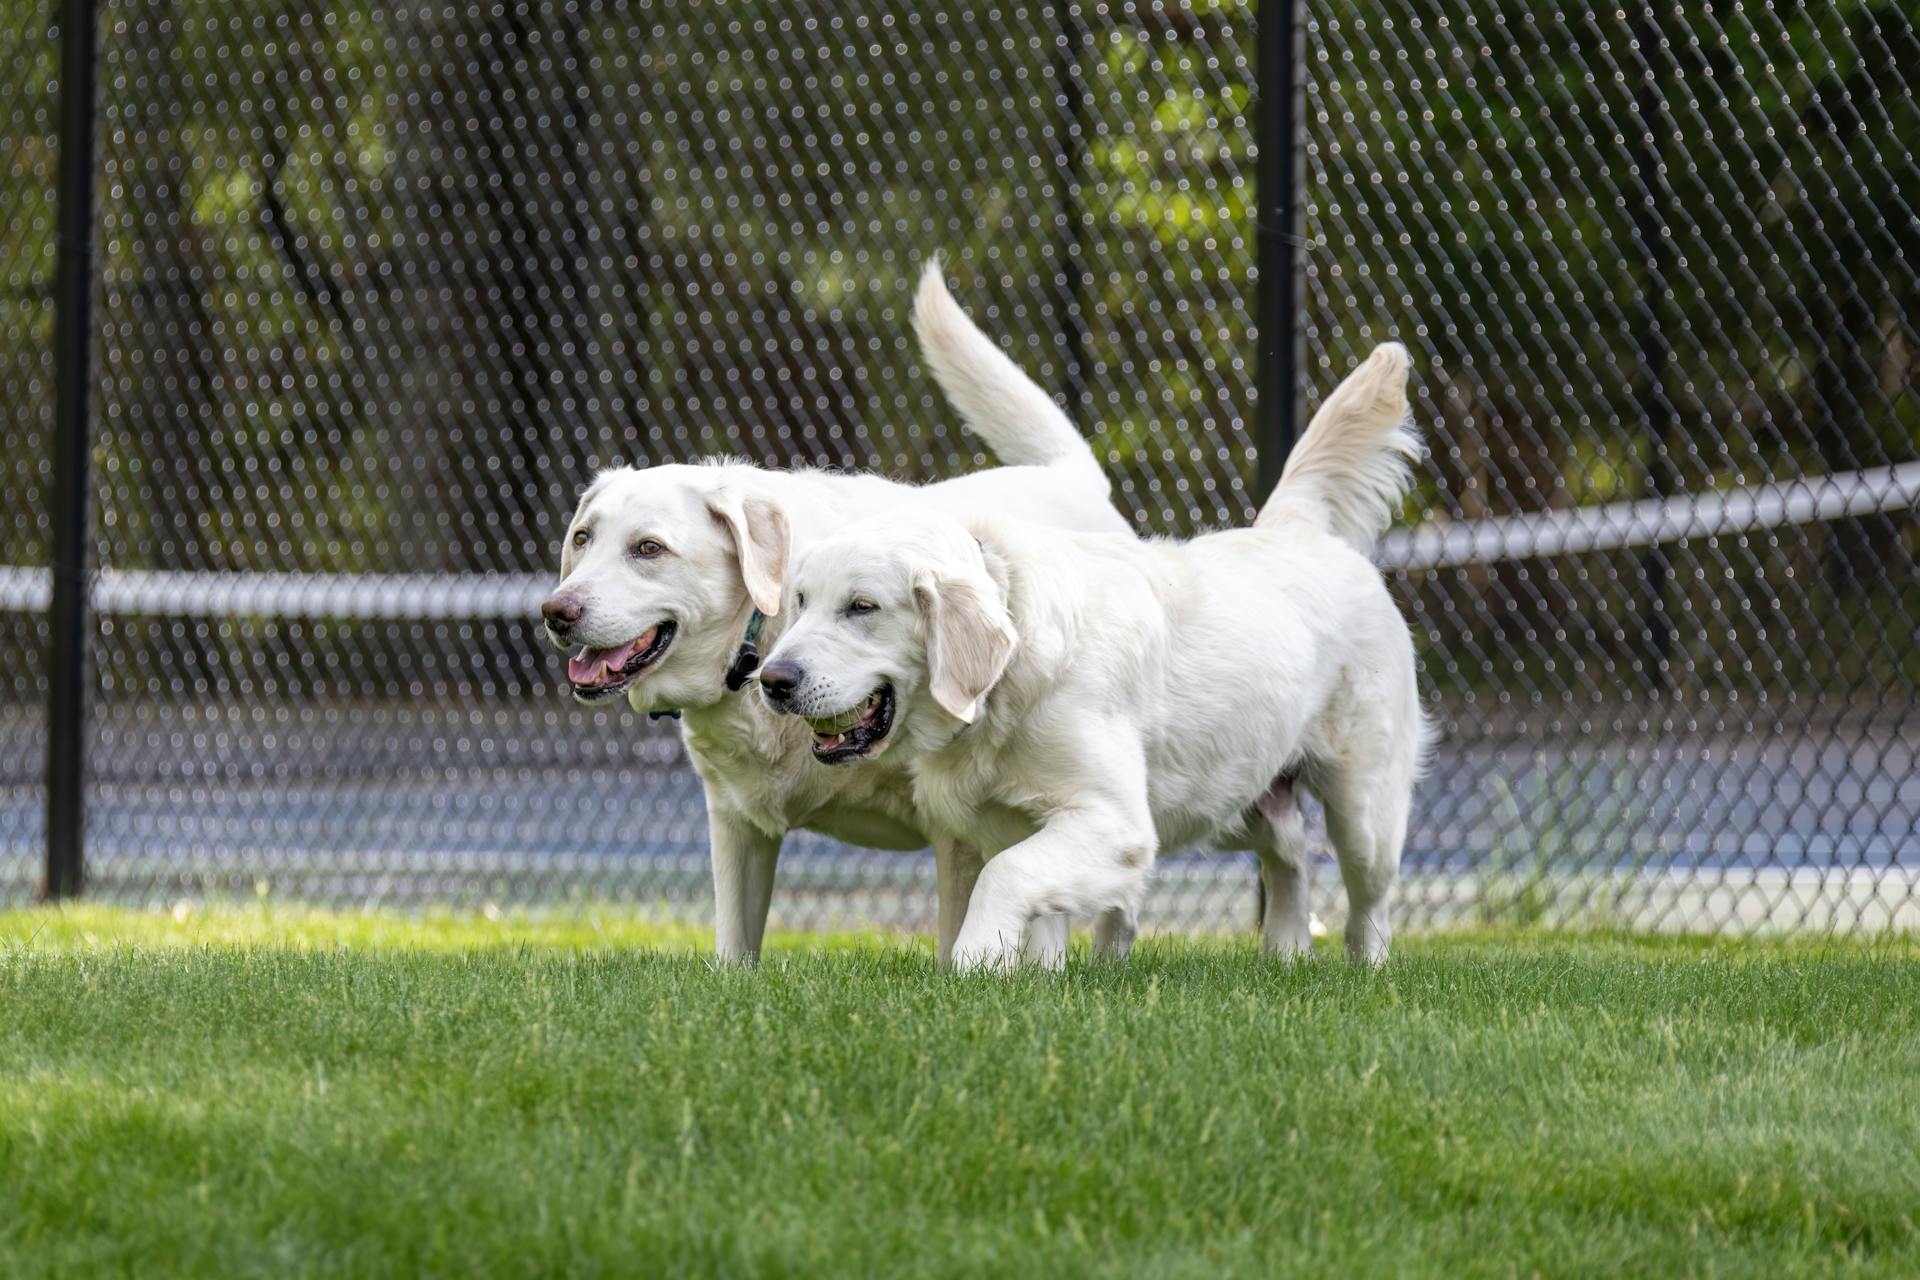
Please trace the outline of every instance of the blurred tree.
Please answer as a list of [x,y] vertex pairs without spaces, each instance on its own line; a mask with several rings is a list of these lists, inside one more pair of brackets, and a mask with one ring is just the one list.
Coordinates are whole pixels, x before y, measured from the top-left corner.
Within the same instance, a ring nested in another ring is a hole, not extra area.
[[[905,319],[918,263],[943,250],[967,304],[1041,381],[1070,395],[1142,528],[1183,533],[1251,512],[1252,72],[1257,6],[1241,2],[901,6],[799,0],[653,6],[166,0],[104,10],[100,467],[103,561],[126,568],[544,569],[576,487],[596,465],[734,449],[773,461],[876,466],[909,478],[950,473],[978,459],[918,367]],[[1497,0],[1308,3],[1309,382],[1321,392],[1375,341],[1398,336],[1415,347],[1433,464],[1415,509],[1445,519],[1534,511],[1637,496],[1650,466],[1640,339],[1657,322],[1671,349],[1666,464],[1679,491],[1900,460],[1920,454],[1917,10],[1911,0],[1610,10]],[[1869,608],[1893,627],[1914,610],[1912,518],[1882,517],[1674,549],[1670,607],[1692,668],[1759,689],[1870,660],[1844,626],[1789,644],[1814,576],[1834,617]],[[1447,571],[1408,582],[1444,690],[1513,686],[1558,696],[1620,684],[1645,624],[1640,561],[1626,554]],[[49,333],[52,44],[38,9],[5,0],[18,41],[3,126],[0,357],[15,395],[0,421],[0,535],[14,563],[41,555]],[[1668,288],[1651,290],[1637,215],[1650,184],[1664,220]]]

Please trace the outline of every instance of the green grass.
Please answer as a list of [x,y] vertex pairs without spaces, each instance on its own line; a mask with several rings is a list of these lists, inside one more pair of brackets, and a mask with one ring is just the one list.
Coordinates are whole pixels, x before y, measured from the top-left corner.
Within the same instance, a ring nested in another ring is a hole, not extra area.
[[925,948],[875,940],[786,941],[759,970],[715,972],[694,953],[702,939],[618,916],[497,920],[233,909],[158,916],[90,908],[0,916],[0,1275],[720,1274],[1679,1274],[1915,1273],[1920,1250],[1920,957],[1911,944],[1730,944],[1514,936],[1406,941],[1384,973],[1354,973],[1330,954],[1298,967],[1263,962],[1248,943],[1149,943],[1124,967],[1077,961],[1066,975],[956,980],[934,975]]

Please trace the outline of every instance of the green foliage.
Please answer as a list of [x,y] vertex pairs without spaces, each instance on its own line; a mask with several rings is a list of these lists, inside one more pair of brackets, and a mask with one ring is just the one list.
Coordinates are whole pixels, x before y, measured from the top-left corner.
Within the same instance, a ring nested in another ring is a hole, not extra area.
[[[595,464],[723,450],[929,477],[971,464],[975,449],[939,411],[904,339],[906,300],[925,255],[944,251],[967,301],[1045,385],[1067,386],[1067,292],[1086,324],[1079,415],[1145,530],[1187,533],[1252,511],[1255,5],[1081,6],[1065,28],[1053,6],[500,6],[173,2],[107,7],[102,43],[102,558],[116,566],[310,570],[547,568],[566,499]],[[1678,418],[1668,455],[1684,490],[1900,460],[1918,451],[1920,108],[1910,86],[1920,54],[1910,3],[1663,7],[1647,32],[1638,8],[1419,0],[1307,5],[1307,393],[1325,391],[1373,342],[1397,336],[1414,346],[1433,468],[1407,515],[1475,516],[1640,496],[1651,464],[1639,346],[1656,317],[1673,350],[1659,389]],[[0,355],[13,392],[0,416],[0,557],[39,560],[50,400],[54,42],[17,10],[10,112],[0,116]],[[1862,564],[1910,567],[1917,534],[1903,519],[1677,553],[1744,603],[1677,657],[1709,672],[1763,653],[1781,583],[1792,611],[1845,612]],[[1499,653],[1552,622],[1535,586],[1505,571],[1471,588],[1497,601],[1485,618],[1424,609],[1429,645],[1449,656]],[[1564,569],[1597,575],[1560,656],[1595,670],[1629,666],[1645,600],[1594,559]],[[1539,687],[1551,673],[1474,663],[1466,681]],[[1666,275],[1658,281],[1638,224],[1652,199]]]

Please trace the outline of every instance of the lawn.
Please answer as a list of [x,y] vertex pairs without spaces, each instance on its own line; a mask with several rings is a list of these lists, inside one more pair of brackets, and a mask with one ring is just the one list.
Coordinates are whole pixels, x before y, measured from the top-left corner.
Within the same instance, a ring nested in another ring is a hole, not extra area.
[[1518,936],[1406,941],[1383,973],[1355,973],[1330,953],[1300,966],[1263,962],[1249,942],[1149,943],[1124,967],[1078,960],[1065,975],[956,980],[934,975],[926,949],[878,939],[784,939],[759,970],[716,972],[697,956],[698,934],[665,932],[614,913],[551,922],[232,909],[152,915],[95,908],[0,913],[0,1275],[1094,1274],[1769,1274],[1920,1271],[1920,954],[1911,943],[1737,944]]

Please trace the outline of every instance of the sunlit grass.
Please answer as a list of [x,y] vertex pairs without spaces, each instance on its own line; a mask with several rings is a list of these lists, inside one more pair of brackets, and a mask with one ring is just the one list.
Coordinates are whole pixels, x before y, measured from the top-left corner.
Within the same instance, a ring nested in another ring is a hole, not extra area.
[[617,1275],[1824,1274],[1836,1269],[1908,1275],[1920,1243],[1920,961],[1910,940],[1749,942],[1503,934],[1407,939],[1383,972],[1356,972],[1331,952],[1299,965],[1264,960],[1247,939],[1149,941],[1123,966],[1077,958],[1065,974],[958,979],[935,974],[923,940],[786,935],[757,969],[715,969],[703,931],[660,925],[627,908],[553,914],[336,912],[237,902],[138,912],[87,905],[0,914],[0,1275]]
[[[552,949],[645,948],[687,955],[711,950],[711,929],[664,921],[642,909],[619,906],[587,906],[535,911],[489,907],[466,910],[434,908],[411,913],[384,909],[343,910],[270,902],[184,900],[147,910],[82,902],[0,911],[0,948],[18,945],[55,948],[260,947],[295,950],[334,949],[412,949],[447,952],[500,947]],[[859,933],[790,935],[774,932],[772,946],[830,950],[908,944],[906,939]]]

